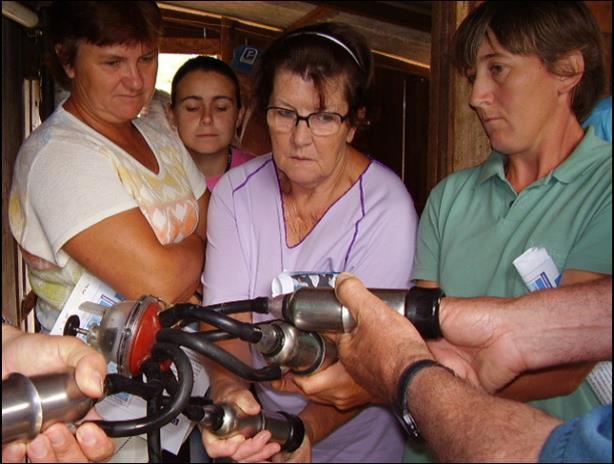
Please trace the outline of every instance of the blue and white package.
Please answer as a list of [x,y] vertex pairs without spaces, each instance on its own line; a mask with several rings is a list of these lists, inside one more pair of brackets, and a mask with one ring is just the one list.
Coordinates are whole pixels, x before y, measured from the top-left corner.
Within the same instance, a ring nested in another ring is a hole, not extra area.
[[284,271],[275,278],[272,283],[272,298],[282,294],[287,294],[304,287],[319,288],[334,288],[337,276],[339,275],[339,272],[290,272]]
[[561,276],[559,270],[546,249],[539,247],[531,247],[513,261],[513,264],[523,280],[529,291],[533,291],[548,288],[554,288],[559,285]]

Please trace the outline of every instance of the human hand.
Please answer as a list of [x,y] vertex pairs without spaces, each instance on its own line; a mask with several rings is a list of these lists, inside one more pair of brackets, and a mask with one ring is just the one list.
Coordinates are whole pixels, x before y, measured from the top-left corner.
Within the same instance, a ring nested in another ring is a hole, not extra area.
[[280,379],[272,382],[273,388],[282,391],[301,393],[312,401],[333,406],[342,411],[365,405],[375,400],[374,396],[357,383],[346,370],[341,362],[336,362],[327,368],[312,375],[300,376],[290,373],[286,374]]
[[307,432],[305,435],[302,444],[295,451],[291,452],[286,452],[282,451],[272,456],[272,462],[279,463],[296,463],[311,462],[312,458],[311,449],[312,451],[311,441]]
[[504,310],[506,299],[498,298],[446,298],[442,300],[440,307],[440,323],[445,340],[428,341],[429,347],[439,362],[453,369],[457,375],[492,393],[498,390],[513,380],[522,372],[527,369],[527,365],[515,341],[514,333],[522,329],[513,327],[513,320]]
[[59,372],[65,372],[71,368],[75,368],[75,378],[80,390],[85,394],[93,398],[100,398],[103,394],[103,380],[106,375],[106,361],[102,355],[75,337],[25,333],[13,327],[2,324],[2,380],[15,371],[27,376],[41,375]]
[[[54,424],[29,443],[19,442],[14,442],[2,447],[2,461],[11,463],[24,462],[26,455],[32,463],[45,462],[104,462],[111,458],[115,451],[115,445],[97,425],[87,422],[77,428],[75,436],[65,424]],[[93,408],[81,421],[97,420],[102,419]]]
[[[278,443],[268,442],[271,438],[271,432],[264,430],[249,439],[239,433],[228,438],[221,438],[203,428],[202,437],[204,445],[210,457],[214,458],[221,457],[229,457],[236,462],[259,462],[268,459],[282,449]],[[218,386],[213,389],[214,393],[213,398],[215,402],[224,402],[231,405],[239,414],[254,415],[260,413],[261,407],[250,391],[242,385],[228,383],[223,386]]]
[[[90,397],[97,398],[103,395],[103,379],[106,374],[106,363],[102,355],[74,337],[63,337],[40,334],[27,334],[13,327],[3,325],[2,334],[2,379],[15,371],[28,376],[40,375],[64,371],[74,367],[76,382],[82,392]],[[75,437],[65,424],[54,424],[29,443],[14,442],[2,447],[2,462],[23,462],[26,456],[33,462],[79,462],[108,460],[114,453],[114,443],[96,424],[86,423],[78,428]],[[93,409],[83,420],[99,418]]]
[[471,383],[478,388],[484,389],[480,383],[476,369],[473,363],[473,357],[471,350],[460,349],[443,338],[440,339],[426,340],[427,345],[438,362],[453,370],[457,376]]
[[360,280],[350,274],[342,273],[337,278],[335,292],[339,302],[349,309],[357,323],[350,333],[339,335],[336,340],[339,357],[348,372],[362,387],[371,392],[379,402],[394,403],[399,376],[410,363],[422,359],[432,359],[433,357],[424,341],[411,323],[366,289]]

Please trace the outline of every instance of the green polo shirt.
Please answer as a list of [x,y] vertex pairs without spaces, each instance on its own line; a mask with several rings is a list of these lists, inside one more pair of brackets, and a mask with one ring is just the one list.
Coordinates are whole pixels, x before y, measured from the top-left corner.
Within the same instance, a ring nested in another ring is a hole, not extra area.
[[496,151],[481,165],[452,174],[437,185],[430,195],[419,225],[417,250],[413,278],[436,281],[448,295],[465,297],[482,296],[512,297],[527,293],[527,288],[511,262],[531,247],[545,247],[562,274],[567,268],[609,274],[612,270],[612,146],[594,135],[591,127],[578,146],[564,162],[549,174],[530,185],[517,194],[504,176],[504,156]]
[[[419,225],[417,250],[413,278],[438,282],[447,295],[463,297],[486,296],[513,297],[528,293],[527,288],[511,262],[531,247],[546,248],[562,275],[568,268],[612,275],[612,145],[596,137],[593,129],[589,128],[581,142],[567,159],[548,175],[532,184],[517,194],[504,176],[504,155],[494,152],[482,165],[454,173],[437,185],[430,195]],[[563,419],[569,419],[586,412],[599,403],[586,381],[571,395],[532,403]],[[424,461],[425,456],[416,454],[415,448],[406,452],[405,461]]]

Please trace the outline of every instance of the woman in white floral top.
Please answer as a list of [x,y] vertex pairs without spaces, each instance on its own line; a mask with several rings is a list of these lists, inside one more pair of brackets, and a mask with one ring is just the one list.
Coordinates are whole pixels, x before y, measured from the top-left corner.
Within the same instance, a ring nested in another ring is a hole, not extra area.
[[207,201],[206,181],[174,133],[149,121],[137,119],[137,115],[153,95],[157,68],[158,45],[161,29],[161,15],[155,2],[54,2],[50,12],[49,30],[50,58],[57,80],[70,90],[70,95],[43,124],[30,135],[21,148],[16,162],[11,193],[9,217],[12,231],[25,256],[32,288],[38,296],[37,316],[44,329],[50,330],[67,298],[84,271],[105,282],[126,298],[134,299],[146,294],[158,296],[168,303],[187,301],[200,288],[199,279],[203,267]]

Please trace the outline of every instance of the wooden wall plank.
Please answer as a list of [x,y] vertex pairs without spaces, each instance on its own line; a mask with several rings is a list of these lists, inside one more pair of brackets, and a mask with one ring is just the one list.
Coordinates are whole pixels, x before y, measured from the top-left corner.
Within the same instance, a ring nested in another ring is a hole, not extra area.
[[602,32],[612,34],[612,1],[605,1],[601,0],[599,1],[585,1],[588,7],[596,19]]
[[2,22],[2,67],[3,71],[2,88],[2,312],[12,321],[17,322],[19,305],[18,282],[19,269],[17,247],[10,231],[8,219],[8,205],[9,195],[15,158],[23,139],[23,130],[24,118],[22,101],[23,97],[23,60],[25,45],[25,35],[21,26],[3,17]]
[[451,66],[448,54],[455,25],[455,16],[450,14],[455,12],[457,7],[456,2],[444,1],[433,4],[432,17],[431,70],[431,78],[429,108],[429,129],[427,165],[427,190],[431,190],[449,171],[449,154],[454,138],[453,126],[451,116],[454,110],[453,99],[453,91],[456,77]]

